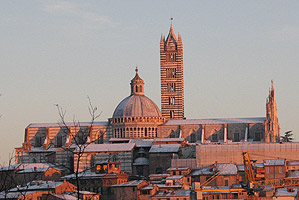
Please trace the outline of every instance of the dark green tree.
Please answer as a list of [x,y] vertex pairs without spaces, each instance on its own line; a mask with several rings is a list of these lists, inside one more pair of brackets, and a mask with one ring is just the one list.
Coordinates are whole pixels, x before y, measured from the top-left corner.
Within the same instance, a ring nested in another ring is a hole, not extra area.
[[291,131],[286,131],[284,134],[284,136],[281,136],[281,141],[284,142],[293,142],[291,141],[295,139],[292,138],[293,134],[291,132],[293,131],[289,130]]

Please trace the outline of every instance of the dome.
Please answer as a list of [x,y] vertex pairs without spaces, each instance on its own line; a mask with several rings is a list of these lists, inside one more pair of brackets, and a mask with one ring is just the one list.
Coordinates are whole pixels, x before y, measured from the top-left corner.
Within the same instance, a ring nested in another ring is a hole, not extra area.
[[149,165],[149,160],[148,159],[143,157],[138,157],[140,158],[135,159],[134,163],[132,164],[136,166],[137,165],[141,165],[141,166],[145,165]]
[[143,95],[132,95],[128,97],[127,97],[121,101],[114,111],[113,118],[132,117],[162,117],[162,115],[158,107],[152,100],[147,97]]

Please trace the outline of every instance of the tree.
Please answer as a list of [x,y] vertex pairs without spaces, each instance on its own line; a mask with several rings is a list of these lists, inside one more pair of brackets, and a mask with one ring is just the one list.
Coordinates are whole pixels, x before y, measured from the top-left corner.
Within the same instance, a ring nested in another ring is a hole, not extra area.
[[287,130],[284,134],[284,136],[281,136],[281,141],[284,142],[291,142],[295,139],[292,138],[293,134],[292,133],[291,134],[292,130],[288,131]]
[[[66,112],[66,111],[62,109],[62,107],[57,104],[56,105],[58,112],[60,120],[61,128],[63,131],[66,137],[67,137],[73,142],[74,146],[70,145],[64,149],[66,150],[73,154],[74,161],[75,167],[73,170],[75,175],[75,179],[77,188],[77,199],[79,199],[80,193],[80,179],[81,177],[79,173],[83,173],[80,170],[81,159],[85,151],[85,150],[92,141],[88,141],[90,135],[93,130],[93,126],[96,119],[100,117],[101,113],[97,114],[98,112],[97,107],[93,106],[89,97],[87,97],[89,102],[89,106],[88,108],[90,116],[90,118],[89,127],[85,128],[83,126],[82,127],[80,122],[74,119],[72,124],[66,122],[65,118]],[[98,137],[103,137],[104,132],[101,132],[101,135]]]

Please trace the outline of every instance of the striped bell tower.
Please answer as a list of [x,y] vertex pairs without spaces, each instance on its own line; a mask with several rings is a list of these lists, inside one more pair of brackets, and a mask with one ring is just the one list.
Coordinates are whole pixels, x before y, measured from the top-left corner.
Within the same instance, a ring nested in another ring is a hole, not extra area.
[[160,46],[160,62],[161,84],[161,104],[162,116],[168,119],[184,119],[184,89],[183,66],[183,47],[182,40],[180,34],[178,34],[178,39],[177,39],[173,30],[173,25],[171,24],[170,30],[166,39],[163,35],[161,35]]

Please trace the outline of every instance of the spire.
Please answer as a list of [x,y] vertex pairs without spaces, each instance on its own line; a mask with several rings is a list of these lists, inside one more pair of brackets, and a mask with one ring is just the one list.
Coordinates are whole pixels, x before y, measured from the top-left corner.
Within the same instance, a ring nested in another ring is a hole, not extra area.
[[162,42],[164,42],[163,34],[161,34],[160,44]]
[[280,135],[280,127],[278,121],[277,112],[277,108],[275,96],[274,83],[272,79],[271,81],[271,86],[269,89],[269,94],[266,103],[266,113],[265,132],[267,133],[265,139],[266,142],[275,142],[279,141]]
[[140,77],[138,73],[138,69],[136,65],[135,73],[136,72],[135,76],[131,81],[130,86],[131,84],[131,95],[144,95],[144,83],[142,79]]
[[167,37],[166,42],[167,42],[172,39],[175,41],[173,42],[177,42],[177,40],[173,29],[173,25],[171,22],[171,25],[169,33]]

